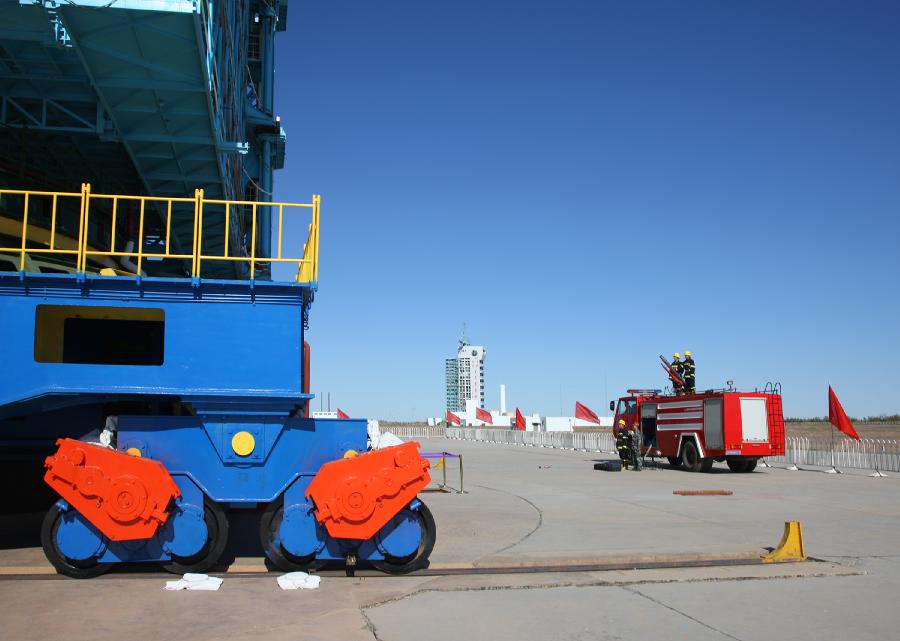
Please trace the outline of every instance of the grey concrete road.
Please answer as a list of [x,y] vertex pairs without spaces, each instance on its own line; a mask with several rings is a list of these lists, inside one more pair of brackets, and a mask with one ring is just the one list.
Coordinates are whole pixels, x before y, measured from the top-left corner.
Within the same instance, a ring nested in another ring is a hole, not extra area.
[[[347,578],[326,576],[319,591],[280,592],[272,576],[227,575],[221,591],[210,593],[165,592],[162,588],[166,577],[156,574],[112,574],[86,583],[49,577],[32,533],[35,517],[0,518],[0,637],[6,639],[216,639],[380,639],[390,641],[433,639],[646,639],[648,635],[674,639],[895,639],[900,631],[900,479],[763,469],[745,476],[722,471],[704,476],[668,469],[615,473],[593,471],[593,461],[601,457],[592,454],[428,439],[422,449],[459,451],[465,455],[467,494],[429,492],[423,496],[435,515],[439,534],[432,559],[434,567],[471,566],[694,554],[753,554],[777,543],[785,520],[802,520],[808,554],[836,563],[643,571],[475,576]],[[674,489],[728,489],[733,496],[682,497],[671,494]],[[30,578],[8,577],[22,571],[36,575]]]

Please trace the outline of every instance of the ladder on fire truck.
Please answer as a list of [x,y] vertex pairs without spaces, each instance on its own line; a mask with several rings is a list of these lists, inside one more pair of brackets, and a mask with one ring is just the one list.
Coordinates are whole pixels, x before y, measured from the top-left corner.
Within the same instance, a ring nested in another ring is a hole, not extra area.
[[[766,403],[768,424],[772,426],[773,434],[773,439],[777,442],[784,442],[785,430],[782,401],[782,387],[780,382],[767,382],[763,391],[769,395]],[[765,459],[761,459],[762,465],[769,467]]]

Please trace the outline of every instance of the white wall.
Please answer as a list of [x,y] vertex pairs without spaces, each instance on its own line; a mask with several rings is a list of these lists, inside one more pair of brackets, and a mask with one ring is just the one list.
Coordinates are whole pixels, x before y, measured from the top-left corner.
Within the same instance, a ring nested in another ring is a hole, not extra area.
[[[544,419],[543,429],[548,432],[561,431],[573,431],[574,427],[583,428],[597,428],[598,424],[571,417],[548,417]],[[613,417],[597,417],[601,420],[599,427],[612,427],[613,423]]]

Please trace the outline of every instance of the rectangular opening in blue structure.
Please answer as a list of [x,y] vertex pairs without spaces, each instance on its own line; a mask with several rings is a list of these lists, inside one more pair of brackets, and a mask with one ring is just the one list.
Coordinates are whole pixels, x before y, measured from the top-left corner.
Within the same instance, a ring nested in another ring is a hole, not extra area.
[[105,365],[129,365],[160,366],[164,363],[165,330],[165,311],[160,308],[139,308],[83,305],[38,305],[35,314],[34,358],[36,362]]

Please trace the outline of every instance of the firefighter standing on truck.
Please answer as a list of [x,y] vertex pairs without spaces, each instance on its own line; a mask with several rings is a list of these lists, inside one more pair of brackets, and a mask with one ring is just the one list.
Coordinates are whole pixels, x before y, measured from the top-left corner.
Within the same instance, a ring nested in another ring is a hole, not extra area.
[[[673,356],[673,361],[670,368],[673,373],[684,380],[684,364],[680,361],[681,356],[680,353],[675,352]],[[684,392],[684,386],[680,383],[673,379],[672,382],[673,390],[676,395],[682,395]]]
[[689,394],[695,393],[696,388],[695,379],[695,364],[691,352],[686,350],[685,353],[685,359],[682,366],[683,368],[683,376],[685,392]]

